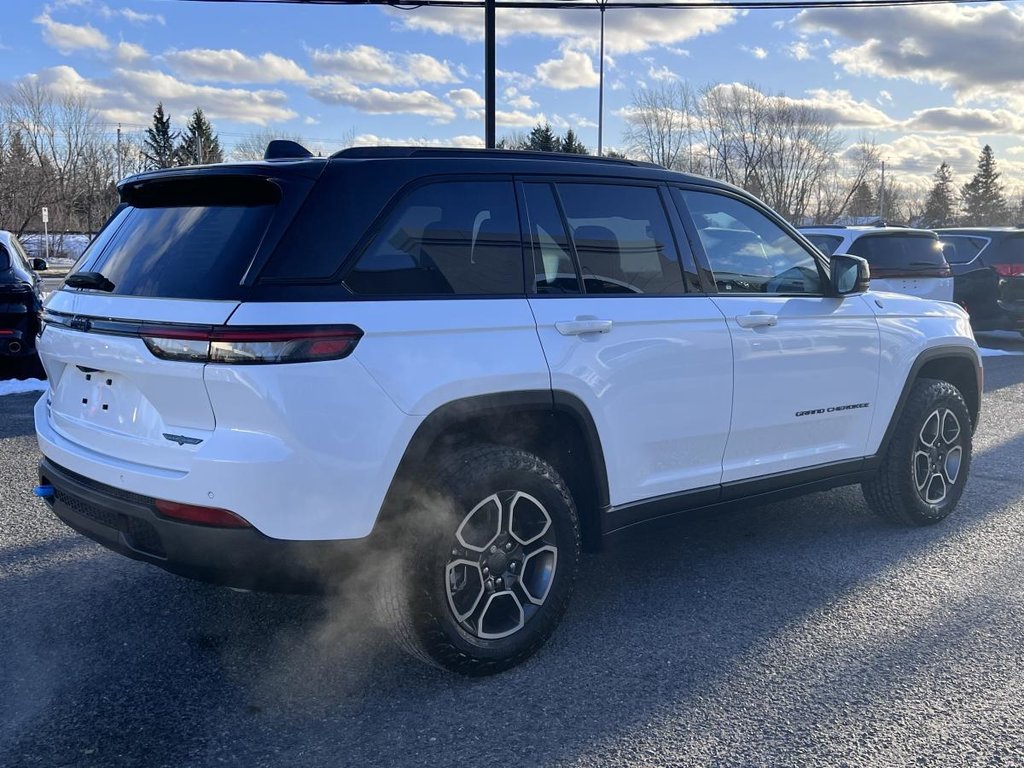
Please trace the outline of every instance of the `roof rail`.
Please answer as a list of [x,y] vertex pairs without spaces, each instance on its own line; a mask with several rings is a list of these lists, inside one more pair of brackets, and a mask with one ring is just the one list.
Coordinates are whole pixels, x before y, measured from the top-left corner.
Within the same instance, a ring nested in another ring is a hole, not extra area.
[[265,151],[264,156],[264,160],[289,159],[304,159],[313,157],[312,153],[300,144],[294,141],[282,139],[276,139],[269,142]]
[[330,158],[353,159],[402,158],[420,157],[429,158],[444,158],[473,157],[503,159],[525,159],[596,163],[605,163],[663,169],[661,165],[628,159],[543,151],[460,148],[450,148],[395,146],[350,147],[335,153]]

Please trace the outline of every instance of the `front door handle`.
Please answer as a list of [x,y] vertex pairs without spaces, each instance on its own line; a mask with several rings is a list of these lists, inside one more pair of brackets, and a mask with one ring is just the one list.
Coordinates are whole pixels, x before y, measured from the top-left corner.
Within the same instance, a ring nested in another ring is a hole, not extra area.
[[578,317],[571,321],[561,321],[555,323],[555,327],[558,332],[565,336],[581,335],[591,333],[606,333],[610,331],[613,325],[613,321],[603,319]]
[[777,325],[778,319],[776,315],[761,311],[755,311],[749,314],[737,316],[736,321],[738,325],[744,328],[748,328],[769,327]]

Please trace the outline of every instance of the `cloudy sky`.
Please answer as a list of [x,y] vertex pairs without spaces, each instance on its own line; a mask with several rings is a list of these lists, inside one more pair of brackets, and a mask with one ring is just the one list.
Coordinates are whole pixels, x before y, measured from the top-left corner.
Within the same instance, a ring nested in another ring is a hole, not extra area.
[[[160,99],[179,122],[196,104],[207,110],[227,146],[265,126],[305,137],[311,145],[330,150],[344,140],[482,144],[482,11],[438,8],[403,11],[369,7],[205,4],[159,0],[5,0],[0,28],[0,83],[33,77],[55,89],[87,93],[108,124],[140,131]],[[873,137],[902,181],[921,186],[942,159],[953,164],[959,182],[966,181],[983,143],[992,143],[1011,191],[1024,186],[1024,2],[886,9],[784,11],[608,11],[606,55],[606,144],[614,147],[621,139],[622,113],[635,89],[682,77],[695,84],[743,82],[830,110],[851,138]],[[588,145],[596,145],[598,13],[588,11],[499,10],[499,134],[525,130],[544,119],[561,129],[573,125]]]

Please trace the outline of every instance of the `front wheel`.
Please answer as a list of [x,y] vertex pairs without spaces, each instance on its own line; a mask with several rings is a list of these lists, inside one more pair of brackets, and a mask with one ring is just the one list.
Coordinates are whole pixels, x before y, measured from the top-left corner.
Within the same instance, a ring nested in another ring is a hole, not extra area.
[[462,450],[446,461],[434,484],[409,500],[411,517],[403,527],[395,559],[411,566],[391,569],[381,585],[377,606],[399,646],[419,659],[470,676],[492,674],[510,668],[534,654],[554,631],[570,599],[580,556],[580,529],[577,513],[565,482],[549,464],[524,450],[486,444]]
[[900,524],[921,526],[937,523],[953,512],[964,490],[972,459],[972,428],[970,414],[959,390],[950,383],[939,380],[922,379],[915,383],[888,447],[882,457],[882,465],[873,479],[862,484],[864,494],[870,508],[882,518]]

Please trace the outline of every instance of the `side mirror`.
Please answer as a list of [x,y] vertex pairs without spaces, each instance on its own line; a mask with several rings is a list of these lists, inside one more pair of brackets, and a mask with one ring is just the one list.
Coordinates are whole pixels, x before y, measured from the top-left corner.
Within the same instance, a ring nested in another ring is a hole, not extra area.
[[46,260],[41,258],[33,258],[31,264],[33,270],[37,271],[44,271],[48,269],[48,264]]
[[870,277],[870,269],[867,261],[861,257],[845,254],[835,254],[830,257],[830,280],[833,296],[844,296],[864,293],[869,289]]

